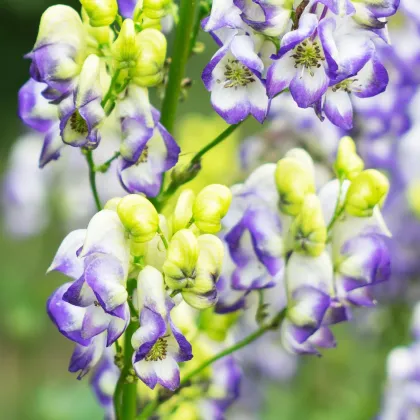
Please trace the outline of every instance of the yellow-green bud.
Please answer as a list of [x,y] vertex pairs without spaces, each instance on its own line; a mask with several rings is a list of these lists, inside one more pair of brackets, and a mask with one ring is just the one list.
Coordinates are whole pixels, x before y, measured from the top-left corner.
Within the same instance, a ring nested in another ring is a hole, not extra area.
[[417,218],[420,218],[420,180],[415,180],[414,182],[410,183],[406,193],[409,206],[409,207],[414,214]]
[[220,239],[214,235],[206,234],[197,238],[200,252],[196,268],[196,276],[192,287],[183,289],[182,292],[183,299],[191,306],[200,310],[214,306],[217,296],[216,283],[221,273],[224,254],[224,246]]
[[121,69],[134,68],[140,55],[140,43],[135,28],[133,20],[129,19],[125,19],[122,25],[121,30],[117,39],[112,46],[112,55],[117,67]]
[[349,188],[346,196],[345,209],[348,214],[357,217],[368,217],[372,216],[374,207],[383,203],[389,190],[389,182],[386,176],[374,169],[370,169],[362,172],[353,180]]
[[200,313],[199,329],[205,332],[212,340],[221,342],[225,340],[230,329],[236,322],[239,316],[239,311],[234,312],[225,314],[218,314],[214,312],[214,310],[209,309]]
[[159,21],[166,15],[171,1],[169,0],[140,0],[137,4],[133,14],[135,21],[144,24],[145,17],[151,19]]
[[116,197],[107,201],[104,207],[104,209],[111,210],[117,212],[117,208],[121,200],[121,198],[120,197]]
[[198,194],[193,206],[193,216],[195,224],[202,232],[209,233],[218,233],[221,229],[221,220],[226,214],[229,208],[232,198],[232,194],[229,188],[223,185],[218,184],[214,184],[206,187]]
[[134,241],[139,243],[146,242],[154,238],[159,228],[159,216],[153,205],[144,197],[139,195],[132,194],[123,197],[118,205],[117,210],[118,215],[123,225],[133,237]]
[[175,290],[187,287],[192,287],[195,280],[197,263],[199,254],[199,248],[196,236],[189,229],[182,229],[175,234],[171,240],[168,248],[166,261],[163,265],[163,271],[165,275],[165,282],[169,288]]
[[87,43],[89,47],[94,51],[91,52],[95,52],[99,47],[103,45],[111,45],[113,38],[113,32],[109,26],[97,27],[93,27],[90,23],[90,19],[85,10],[82,7],[82,19],[88,35]]
[[315,194],[308,194],[305,198],[300,212],[294,220],[291,226],[291,231],[294,243],[294,250],[301,253],[315,257],[320,255],[324,251],[327,238],[327,231],[323,215],[320,201]]
[[351,180],[352,180],[363,171],[364,167],[364,162],[358,155],[356,151],[356,147],[354,142],[352,138],[348,136],[341,138],[338,148],[337,153],[336,160],[333,167],[336,174],[339,179],[345,178]]
[[140,86],[147,87],[151,87],[160,83],[163,79],[163,69],[166,56],[167,44],[165,36],[159,31],[155,29],[145,29],[136,36],[140,46],[140,54],[133,72],[133,81]]
[[280,210],[284,213],[295,217],[300,211],[306,195],[311,194],[315,192],[315,187],[313,174],[307,166],[299,160],[293,157],[287,157],[280,160],[277,164],[275,175],[276,186],[280,196],[279,203]]
[[192,218],[193,214],[192,210],[195,198],[195,195],[193,191],[189,189],[185,189],[180,195],[178,199],[174,210],[172,216],[172,232],[174,233],[178,231],[187,227]]
[[91,26],[96,27],[107,26],[113,23],[117,15],[118,11],[118,7],[117,0],[80,0],[82,5],[89,17]]

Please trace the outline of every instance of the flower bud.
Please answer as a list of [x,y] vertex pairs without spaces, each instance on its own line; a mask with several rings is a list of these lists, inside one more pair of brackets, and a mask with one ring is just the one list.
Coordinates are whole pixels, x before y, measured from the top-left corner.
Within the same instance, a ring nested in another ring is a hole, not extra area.
[[347,136],[341,139],[338,147],[337,153],[336,160],[333,167],[336,174],[339,179],[344,178],[352,180],[363,171],[364,167],[364,163],[362,159],[357,155],[356,151],[356,147],[354,142],[351,137]]
[[165,275],[165,282],[169,288],[174,290],[183,289],[187,287],[192,287],[194,283],[196,275],[196,268],[199,252],[198,242],[196,237],[189,229],[182,229],[175,234],[171,239],[167,253],[167,257],[163,267],[163,271]]
[[118,7],[117,0],[80,0],[82,5],[89,17],[91,26],[96,27],[107,26],[113,23],[117,15],[118,11]]
[[140,86],[147,87],[155,86],[161,82],[163,78],[163,69],[166,56],[167,43],[164,35],[159,31],[155,29],[145,29],[136,36],[140,46],[140,54],[133,72],[133,81]]
[[139,195],[131,194],[122,198],[117,208],[118,215],[123,225],[133,237],[135,241],[140,243],[149,241],[155,236],[159,227],[159,216],[153,205],[144,197]]
[[201,236],[197,239],[200,252],[196,267],[196,276],[192,287],[189,287],[182,290],[182,295],[185,301],[191,306],[200,310],[214,306],[217,300],[217,294],[216,283],[219,278],[222,267],[224,252],[224,248],[223,244],[219,238],[213,235],[206,234]]
[[280,196],[279,205],[281,211],[286,214],[293,216],[295,216],[299,213],[306,195],[310,194],[315,192],[315,187],[313,174],[308,166],[301,161],[293,157],[285,157],[278,162],[277,165],[275,175],[276,186]]
[[315,257],[319,256],[324,251],[327,238],[327,230],[325,224],[320,201],[315,194],[308,194],[305,198],[300,212],[293,222],[291,228],[292,235],[294,242],[294,250],[301,253]]
[[105,45],[111,45],[113,38],[113,32],[109,26],[93,27],[90,23],[90,19],[86,11],[82,7],[82,20],[86,29],[87,35],[88,35],[87,40],[88,47],[92,49],[91,52],[94,53],[100,46]]
[[145,19],[155,20],[159,22],[167,13],[168,7],[172,0],[144,0],[138,2],[133,14],[134,18],[137,22],[142,23],[142,27],[144,28],[143,24]]
[[116,197],[107,201],[104,207],[104,209],[111,210],[117,212],[117,208],[121,200],[121,198],[120,197]]
[[193,206],[193,216],[195,224],[202,232],[209,233],[216,233],[220,231],[221,227],[221,220],[226,214],[229,208],[232,198],[232,194],[229,188],[223,185],[214,184],[206,187],[198,194]]
[[171,178],[173,182],[177,185],[181,185],[186,183],[194,179],[201,170],[201,163],[199,162],[191,166],[191,162],[186,162],[188,163],[177,164],[177,166],[172,170],[171,174]]
[[177,201],[172,217],[172,232],[174,233],[178,231],[187,227],[192,218],[193,214],[192,210],[195,198],[195,195],[193,191],[189,189],[185,189],[180,195]]
[[407,198],[409,207],[416,217],[420,218],[420,180],[415,180],[415,181],[409,184],[406,194],[407,194]]
[[126,68],[131,68],[135,67],[138,58],[140,54],[140,43],[135,30],[134,22],[130,19],[125,19],[122,25],[121,30],[117,39],[113,44],[111,49],[113,58],[115,62],[117,67],[121,69]]
[[389,182],[385,175],[374,169],[370,169],[362,172],[353,180],[349,188],[346,196],[345,209],[348,214],[357,217],[368,217],[372,216],[374,207],[379,204],[380,206],[385,199],[389,189]]

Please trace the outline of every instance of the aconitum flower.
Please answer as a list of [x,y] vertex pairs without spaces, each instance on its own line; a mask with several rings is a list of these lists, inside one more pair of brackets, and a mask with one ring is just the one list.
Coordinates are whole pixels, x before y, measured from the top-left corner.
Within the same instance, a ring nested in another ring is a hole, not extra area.
[[126,98],[119,103],[119,111],[123,139],[120,149],[121,157],[119,161],[119,176],[122,184],[129,193],[143,193],[150,197],[155,197],[161,190],[162,174],[175,166],[178,160],[180,149],[174,139],[159,121],[160,117],[159,112],[150,106],[147,93],[143,87],[131,86],[128,90]]
[[211,101],[214,108],[229,124],[235,124],[243,120],[251,114],[261,123],[266,119],[269,103],[264,83],[261,78],[264,70],[264,64],[255,48],[255,43],[252,37],[248,35],[241,35],[234,31],[203,71],[202,78],[207,90],[211,92]]
[[46,83],[47,87],[43,92],[45,98],[56,101],[61,99],[69,94],[74,87],[74,83],[81,70],[82,65],[86,56],[86,34],[81,18],[75,10],[67,6],[60,5],[56,5],[47,9],[42,16],[37,40],[31,53],[26,56],[32,60],[30,71],[32,77],[35,81]]
[[173,391],[179,387],[180,377],[178,363],[192,359],[192,347],[171,320],[170,313],[174,306],[172,300],[166,295],[162,273],[150,266],[146,266],[140,273],[138,279],[138,306],[140,310],[140,327],[134,334],[132,338],[132,344],[135,350],[133,357],[133,366],[140,379],[153,390],[157,383]]
[[105,113],[101,105],[103,93],[100,78],[102,64],[98,56],[91,54],[85,61],[79,78],[77,83],[77,87],[72,94],[61,102],[59,107],[60,119],[60,132],[64,143],[78,147],[85,147],[94,148],[98,145],[100,138],[98,131],[98,126],[105,116]]

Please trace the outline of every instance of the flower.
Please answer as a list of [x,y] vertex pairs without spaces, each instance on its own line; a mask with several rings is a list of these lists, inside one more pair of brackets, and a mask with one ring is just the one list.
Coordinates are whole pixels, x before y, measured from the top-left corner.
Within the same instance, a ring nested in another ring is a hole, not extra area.
[[32,60],[30,71],[32,77],[35,81],[46,83],[48,87],[42,92],[45,98],[56,101],[61,99],[69,94],[74,87],[74,83],[81,70],[82,65],[86,56],[86,35],[84,26],[78,13],[70,7],[62,5],[55,5],[47,9],[42,16],[37,39],[33,49],[26,57]]
[[76,89],[72,94],[61,102],[59,107],[60,117],[60,132],[64,143],[77,147],[85,147],[96,148],[100,140],[100,136],[98,130],[98,126],[105,117],[105,113],[101,105],[102,98],[103,94],[100,82],[101,62],[98,56],[92,54],[86,60],[83,65]]
[[178,362],[183,362],[192,359],[192,349],[190,344],[177,328],[171,320],[170,313],[174,305],[171,299],[165,295],[163,276],[158,270],[150,266],[146,266],[140,273],[138,279],[138,304],[140,311],[140,327],[134,334],[132,338],[132,344],[135,351],[133,355],[133,366],[137,375],[146,385],[152,389],[158,384],[173,391],[179,387],[180,379]]
[[265,65],[255,49],[255,43],[251,36],[239,34],[236,30],[214,56],[204,70],[202,76],[206,89],[211,92],[211,101],[214,108],[228,124],[237,124],[251,114],[261,123],[266,119],[269,106],[269,100],[266,94],[265,85],[261,78]]

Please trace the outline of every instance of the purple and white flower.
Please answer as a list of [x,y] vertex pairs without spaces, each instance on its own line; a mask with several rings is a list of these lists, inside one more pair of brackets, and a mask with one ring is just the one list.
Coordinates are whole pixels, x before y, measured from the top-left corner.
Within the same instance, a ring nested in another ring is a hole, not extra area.
[[190,360],[193,356],[191,344],[185,338],[172,321],[170,313],[174,305],[173,301],[166,295],[163,276],[161,272],[150,266],[146,266],[139,274],[137,291],[140,314],[140,327],[134,334],[132,338],[132,344],[135,350],[133,357],[133,366],[137,375],[146,385],[152,389],[158,384],[173,391],[179,387],[180,376],[178,363]]
[[84,60],[86,56],[86,35],[84,26],[78,13],[73,9],[67,6],[61,5],[55,5],[46,10],[41,19],[38,36],[33,49],[26,57],[31,59],[32,63],[30,69],[31,77],[36,81],[45,83],[47,87],[43,92],[43,96],[48,100],[58,101],[69,94],[74,87],[75,80],[79,74]]
[[146,89],[134,86],[129,88],[126,98],[119,105],[119,113],[123,135],[123,141],[120,148],[121,157],[119,161],[119,174],[122,185],[129,193],[142,193],[154,198],[161,190],[162,174],[175,166],[178,160],[180,149],[172,136],[160,122],[160,115],[158,111],[150,106]]
[[101,105],[103,93],[100,78],[101,67],[104,65],[96,55],[92,54],[85,61],[76,87],[70,96],[66,98],[61,102],[59,107],[60,119],[60,131],[63,142],[75,147],[88,147],[93,148],[97,147],[100,140],[100,135],[98,131],[98,126],[105,117],[105,112]]
[[204,70],[202,76],[206,89],[211,92],[211,100],[213,107],[226,122],[232,125],[244,120],[248,115],[252,115],[261,123],[265,120],[269,107],[269,100],[266,93],[265,83],[262,79],[265,65],[255,49],[255,41],[251,36],[233,31],[229,38],[214,56]]

